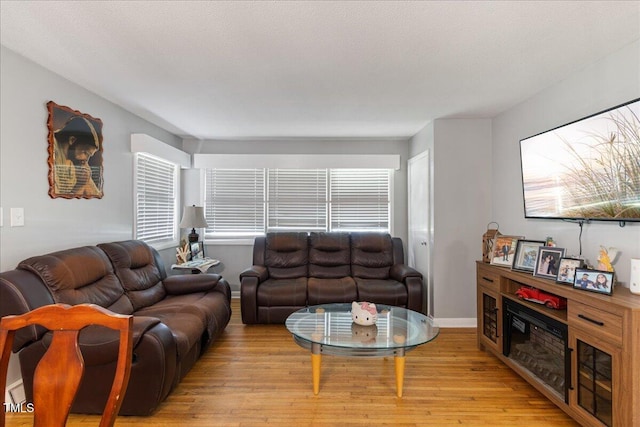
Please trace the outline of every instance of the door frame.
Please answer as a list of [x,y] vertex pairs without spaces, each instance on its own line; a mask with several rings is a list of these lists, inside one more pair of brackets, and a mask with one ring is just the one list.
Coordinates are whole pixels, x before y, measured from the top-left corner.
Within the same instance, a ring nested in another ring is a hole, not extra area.
[[426,262],[427,268],[427,272],[424,278],[426,303],[426,314],[430,317],[434,317],[433,282],[432,262],[433,234],[433,179],[430,153],[428,148],[426,150],[410,158],[407,163],[407,196],[408,204],[407,208],[408,222],[408,239],[407,243],[408,255],[407,261],[413,257],[415,260],[415,254],[413,253],[414,237],[412,233],[413,228],[412,213],[412,200],[411,196],[412,192],[411,173],[412,168],[420,161],[426,160],[428,182],[426,199],[427,201],[427,207],[426,211],[428,216],[427,225],[427,239],[426,243],[427,249],[427,258]]

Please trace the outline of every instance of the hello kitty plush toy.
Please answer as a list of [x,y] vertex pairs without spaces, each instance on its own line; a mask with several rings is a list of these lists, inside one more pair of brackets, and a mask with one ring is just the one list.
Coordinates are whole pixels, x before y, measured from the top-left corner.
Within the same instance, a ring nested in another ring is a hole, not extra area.
[[352,303],[352,307],[351,314],[353,322],[359,325],[366,326],[374,325],[377,320],[377,311],[376,307],[374,303],[362,302],[359,303],[354,301]]

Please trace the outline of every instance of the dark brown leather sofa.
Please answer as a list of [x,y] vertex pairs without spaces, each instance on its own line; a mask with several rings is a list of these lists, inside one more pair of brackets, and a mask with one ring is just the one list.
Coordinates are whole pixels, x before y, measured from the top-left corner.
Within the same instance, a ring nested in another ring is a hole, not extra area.
[[[168,276],[157,251],[141,241],[132,240],[75,248],[30,258],[20,262],[16,269],[0,273],[0,315],[21,314],[47,304],[58,303],[76,304],[93,303],[117,313],[134,315],[133,332],[134,349],[130,379],[120,412],[121,415],[150,415],[192,367],[201,355],[224,330],[231,317],[230,288],[226,280],[215,274],[182,275]],[[80,335],[81,349],[85,362],[85,372],[72,411],[78,413],[102,413],[113,378],[118,347],[117,332],[95,326],[83,329]],[[35,366],[50,343],[50,333],[43,329],[26,327],[16,334],[13,351],[18,352],[26,395],[29,402],[32,397],[32,382]]]
[[338,302],[366,301],[403,307],[419,312],[423,311],[425,292],[421,273],[404,264],[404,253],[401,239],[378,233],[269,233],[264,237],[257,237],[254,242],[253,253],[253,266],[240,273],[242,322],[246,324],[267,323],[283,323],[290,314],[309,305]]

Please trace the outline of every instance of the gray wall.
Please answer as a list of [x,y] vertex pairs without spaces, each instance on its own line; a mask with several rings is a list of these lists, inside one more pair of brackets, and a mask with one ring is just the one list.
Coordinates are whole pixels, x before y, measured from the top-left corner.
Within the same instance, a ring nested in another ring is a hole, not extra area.
[[[532,239],[542,239],[551,236],[570,253],[578,253],[578,226],[561,221],[543,220],[528,220],[524,219],[520,171],[519,140],[627,101],[640,97],[640,40],[569,76],[560,82],[490,120],[439,119],[430,123],[411,139],[409,152],[412,157],[429,148],[431,155],[434,216],[432,279],[434,290],[434,314],[441,324],[455,324],[459,320],[476,318],[476,309],[473,299],[466,296],[475,296],[475,260],[481,259],[481,238],[489,222],[497,221],[503,234],[523,235]],[[629,282],[630,258],[640,256],[640,224],[629,224],[622,229],[615,223],[593,222],[585,226],[582,240],[583,252],[590,262],[596,263],[600,245],[617,247],[622,252],[615,266],[618,279],[627,287]]]
[[[487,218],[498,222],[502,233],[523,235],[533,239],[543,239],[551,235],[560,247],[566,248],[569,254],[579,254],[579,227],[575,224],[553,220],[528,220],[524,219],[519,157],[519,140],[636,98],[640,97],[640,40],[577,72],[571,76],[493,119],[493,148],[494,168],[492,180],[493,198],[492,218]],[[591,263],[597,263],[599,245],[618,247],[622,252],[615,266],[617,278],[628,287],[630,272],[630,258],[640,256],[640,223],[628,224],[622,229],[615,223],[595,221],[584,226],[582,241],[583,253]]]
[[[131,238],[133,231],[133,156],[130,150],[130,133],[145,133],[179,148],[181,140],[69,81],[33,63],[1,46],[0,137],[0,204],[3,208],[3,226],[0,230],[0,270],[4,271],[15,267],[18,262],[26,257],[77,246]],[[47,112],[46,103],[50,100],[99,118],[103,121],[104,195],[103,199],[53,199],[48,196],[47,135]],[[9,227],[9,212],[12,207],[24,207],[25,227]]]
[[[3,209],[3,225],[0,229],[0,271],[10,270],[27,257],[78,246],[132,238],[133,229],[133,158],[130,152],[130,133],[145,133],[178,147],[182,142],[178,138],[150,124],[71,82],[52,73],[5,48],[0,46],[0,205]],[[104,197],[100,199],[51,199],[48,195],[47,136],[47,112],[46,103],[51,100],[103,120],[104,156]],[[10,227],[10,210],[13,206],[24,208],[25,227]],[[7,384],[11,384],[20,378],[17,364],[12,359]]]
[[438,119],[428,125],[412,138],[410,151],[414,156],[429,148],[430,154],[432,185],[431,204],[433,208],[431,247],[432,267],[431,276],[434,316],[442,326],[468,326],[474,323],[476,308],[474,295],[475,261],[481,257],[481,237],[486,227],[491,207],[491,121],[487,119]]
[[[402,238],[406,252],[407,229],[407,174],[406,170],[408,157],[409,143],[408,139],[342,139],[334,138],[312,139],[285,138],[283,139],[237,140],[209,140],[205,141],[185,140],[183,144],[183,150],[190,153],[213,154],[398,154],[401,158],[401,169],[396,171],[394,175],[394,203],[395,209],[392,213],[393,221],[393,235]],[[230,245],[210,244],[204,249],[207,256],[221,260],[221,264],[209,271],[223,275],[230,283],[233,291],[239,291],[239,276],[240,272],[251,265],[252,257],[252,244]],[[183,174],[184,186],[198,186],[193,173]]]

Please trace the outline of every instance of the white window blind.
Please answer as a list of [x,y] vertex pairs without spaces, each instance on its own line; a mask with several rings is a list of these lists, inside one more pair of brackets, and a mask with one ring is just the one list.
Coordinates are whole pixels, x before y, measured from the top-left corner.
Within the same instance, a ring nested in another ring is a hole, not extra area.
[[325,231],[327,227],[327,169],[268,169],[268,191],[267,212],[268,218],[267,231]]
[[205,236],[210,239],[251,237],[271,231],[390,231],[391,169],[282,169],[206,169],[205,212],[208,225]]
[[145,153],[135,153],[135,227],[134,234],[136,239],[142,240],[150,244],[155,245],[166,243],[177,244],[177,191],[178,169],[177,165],[157,157],[152,156]]
[[330,169],[330,227],[332,231],[389,231],[390,205],[390,170],[386,169]]
[[265,227],[265,169],[207,169],[206,173],[205,194],[205,215],[209,226],[206,230],[206,237],[214,238],[227,237],[245,237],[263,234]]

